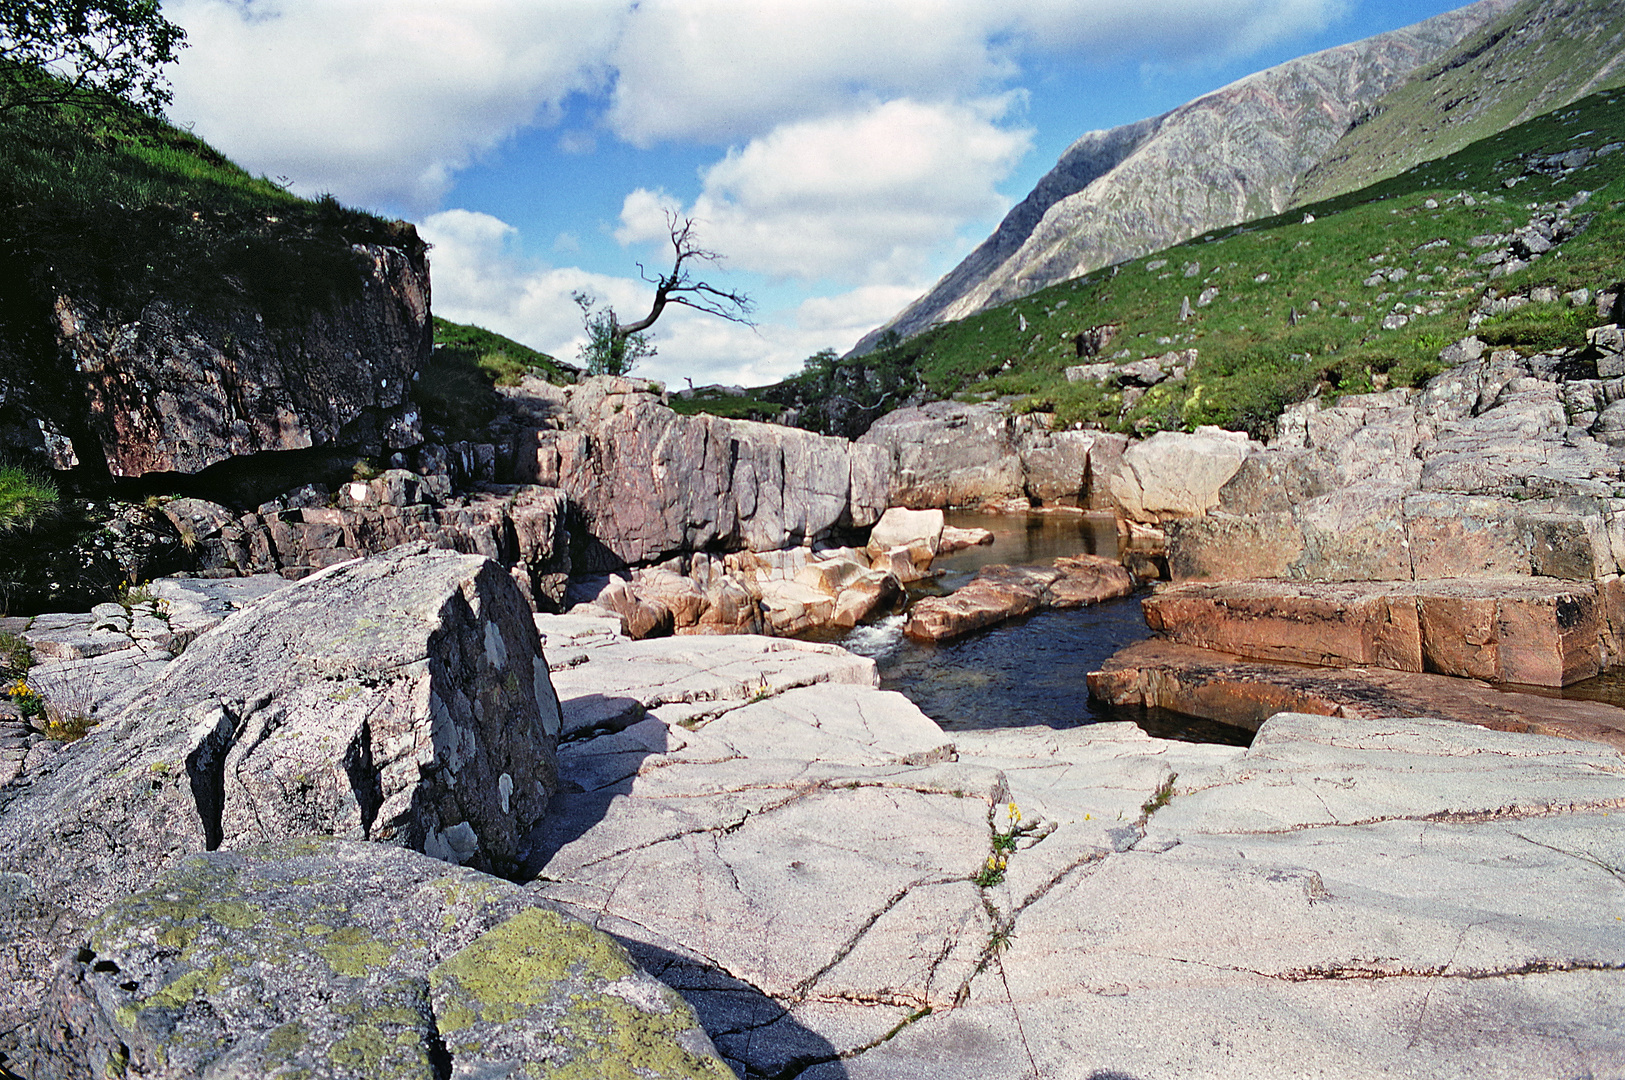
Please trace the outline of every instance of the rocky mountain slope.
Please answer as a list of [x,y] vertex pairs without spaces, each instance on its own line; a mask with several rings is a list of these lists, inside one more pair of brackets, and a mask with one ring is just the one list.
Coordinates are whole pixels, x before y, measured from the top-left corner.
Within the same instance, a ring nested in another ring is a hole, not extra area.
[[1506,13],[1513,0],[1482,0],[1475,4],[1396,31],[1306,56],[1248,77],[1161,116],[1081,137],[989,238],[920,300],[858,343],[854,353],[869,352],[888,329],[908,338],[933,324],[958,319],[1088,271],[1166,247],[1208,230],[1279,212],[1287,206],[1300,179],[1362,113],[1422,65],[1438,60],[1465,38]]
[[1410,80],[1382,100],[1346,134],[1306,176],[1292,200],[1295,206],[1342,195],[1395,175],[1419,163],[1449,155],[1475,141],[1567,105],[1597,91],[1625,84],[1625,8],[1613,0],[1527,0],[1462,43],[1456,50],[1418,71]]

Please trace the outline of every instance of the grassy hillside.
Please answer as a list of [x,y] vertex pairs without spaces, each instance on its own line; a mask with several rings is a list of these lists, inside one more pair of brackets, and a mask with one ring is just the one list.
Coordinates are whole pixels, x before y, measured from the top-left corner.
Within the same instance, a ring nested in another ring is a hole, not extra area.
[[1553,111],[1593,92],[1625,85],[1625,9],[1615,0],[1527,0],[1415,75],[1347,133],[1304,179],[1292,202],[1296,205],[1322,200],[1362,188],[1423,162],[1453,153],[1516,124]]
[[263,177],[253,177],[195,137],[168,124],[134,112],[87,113],[64,107],[20,112],[0,119],[0,299],[19,302],[23,295],[66,285],[114,310],[132,315],[153,297],[171,297],[198,304],[250,301],[271,321],[305,318],[311,304],[345,299],[359,291],[361,279],[349,245],[370,242],[398,245],[417,257],[424,249],[411,226],[342,207],[333,199],[303,200]]
[[[1489,287],[1505,294],[1547,285],[1563,292],[1609,284],[1625,277],[1625,145],[1625,93],[1605,91],[1356,193],[1194,239],[1154,255],[1114,266],[926,333],[876,354],[839,362],[843,388],[892,387],[893,401],[910,391],[930,397],[1005,398],[1021,409],[1053,411],[1058,421],[1140,432],[1215,424],[1266,434],[1282,406],[1320,392],[1362,392],[1387,386],[1418,385],[1439,370],[1438,351],[1468,332],[1467,319]],[[1573,198],[1580,190],[1593,193],[1575,213],[1585,230],[1522,271],[1492,282],[1471,238],[1520,229],[1540,207]],[[1580,345],[1596,311],[1546,303],[1482,325],[1480,335],[1531,350],[1556,343]],[[1111,359],[1121,364],[1189,348],[1199,355],[1184,377],[1163,382],[1132,403],[1115,386],[1066,380],[1066,366]],[[797,394],[828,381],[826,357],[812,359],[805,375],[758,394],[796,404]],[[1115,338],[1100,357],[1079,358],[1074,337],[1105,324],[1117,327]],[[1549,155],[1609,148],[1570,173],[1538,165]],[[1391,315],[1405,315],[1403,328],[1381,329]],[[1378,269],[1401,280],[1366,284]],[[1192,315],[1181,322],[1182,301],[1189,299]]]

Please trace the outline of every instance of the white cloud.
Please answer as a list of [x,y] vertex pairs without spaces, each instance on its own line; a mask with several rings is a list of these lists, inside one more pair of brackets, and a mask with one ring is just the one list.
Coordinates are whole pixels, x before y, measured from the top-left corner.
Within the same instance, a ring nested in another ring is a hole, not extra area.
[[[651,295],[644,282],[537,264],[518,255],[518,231],[493,216],[459,209],[432,215],[421,222],[420,231],[433,246],[430,254],[435,312],[445,318],[484,326],[572,363],[582,336],[579,312],[570,295],[584,289],[623,312],[644,313]],[[659,355],[641,364],[636,373],[681,388],[687,378],[702,384],[763,385],[799,371],[805,358],[823,347],[845,351],[864,333],[920,294],[924,286],[917,284],[862,287],[838,296],[812,298],[787,311],[768,313],[756,329],[672,307],[652,331]]]
[[639,146],[667,139],[692,139],[725,144],[755,137],[783,123],[893,98],[960,99],[979,96],[1007,85],[1028,53],[1071,56],[1088,61],[1202,62],[1239,57],[1293,36],[1323,28],[1344,11],[1350,0],[1020,0],[806,0],[765,4],[757,0],[642,0],[610,59],[618,74],[608,121],[617,134]]
[[[1005,90],[1029,54],[1168,63],[1235,57],[1330,23],[1352,0],[801,0],[767,3],[756,0],[458,0],[170,0],[165,13],[187,29],[191,44],[172,73],[176,100],[170,112],[255,172],[291,177],[302,192],[331,191],[347,201],[424,212],[436,208],[458,172],[529,124],[555,122],[568,94],[614,89],[604,105],[610,130],[635,144],[696,139],[722,145],[746,142],[798,121],[858,113],[884,100],[970,101]],[[590,153],[596,137],[590,128],[563,133],[558,144],[568,153]]]
[[544,6],[513,0],[460,0],[455,6],[432,0],[176,0],[164,13],[186,28],[190,46],[173,72],[175,99],[169,114],[222,148],[251,171],[292,177],[303,193],[330,191],[346,201],[426,210],[435,207],[459,170],[556,105],[571,91],[590,89],[605,76],[601,63],[619,28],[625,5],[617,0],[556,0]]
[[[916,280],[968,222],[993,220],[1008,207],[995,188],[1029,147],[1031,133],[999,127],[1007,98],[963,104],[926,104],[903,99],[848,114],[784,125],[738,149],[704,172],[704,191],[683,213],[696,219],[705,245],[726,255],[730,266],[779,278],[897,283]],[[667,194],[639,188],[625,198],[618,237],[623,242],[665,242],[665,212],[676,207]]]

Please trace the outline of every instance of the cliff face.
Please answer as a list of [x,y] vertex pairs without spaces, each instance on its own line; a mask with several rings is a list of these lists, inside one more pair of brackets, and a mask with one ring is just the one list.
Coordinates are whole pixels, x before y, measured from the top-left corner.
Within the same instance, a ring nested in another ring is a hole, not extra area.
[[1248,77],[1161,116],[1082,137],[990,237],[921,299],[861,341],[854,352],[867,352],[888,328],[908,338],[935,323],[955,320],[1097,268],[1152,252],[1206,231],[1284,210],[1303,175],[1337,142],[1355,118],[1421,66],[1442,56],[1462,39],[1503,14],[1515,0],[1484,0],[1404,29],[1310,55]]
[[[376,422],[384,444],[399,448],[420,442],[415,411],[408,400],[412,376],[431,350],[428,264],[421,254],[371,243],[352,247],[361,280],[359,293],[343,301],[313,306],[308,318],[290,326],[272,326],[252,305],[194,308],[172,298],[153,298],[132,318],[115,314],[65,289],[55,291],[51,314],[57,356],[59,393],[36,405],[38,429],[69,432],[75,461],[94,467],[101,461],[113,477],[135,477],[158,472],[194,473],[232,457],[270,450],[292,450],[345,441],[352,424]],[[12,352],[10,365],[24,364],[24,353]],[[59,449],[54,465],[74,463]]]
[[1417,164],[1452,154],[1470,144],[1603,89],[1625,84],[1625,11],[1616,0],[1527,0],[1469,37],[1457,48],[1418,71],[1413,78],[1378,103],[1371,116],[1348,131],[1304,178],[1292,202],[1301,205],[1354,191],[1400,173]]

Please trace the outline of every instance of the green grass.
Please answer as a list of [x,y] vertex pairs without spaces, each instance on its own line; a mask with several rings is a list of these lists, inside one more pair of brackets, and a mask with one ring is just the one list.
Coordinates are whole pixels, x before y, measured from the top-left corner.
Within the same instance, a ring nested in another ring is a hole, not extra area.
[[358,296],[364,279],[352,243],[390,244],[420,258],[424,248],[412,226],[343,207],[328,196],[314,201],[298,198],[267,178],[252,176],[195,137],[164,122],[131,112],[90,113],[66,107],[26,111],[0,120],[0,261],[0,298],[37,309],[39,295],[64,285],[121,317],[133,318],[154,298],[200,307],[249,304],[273,326],[307,322],[312,307],[330,306]]
[[[1200,237],[1157,254],[1110,267],[916,336],[881,354],[844,361],[849,380],[884,378],[904,385],[903,366],[931,398],[1008,399],[1020,410],[1052,412],[1058,424],[1089,424],[1139,434],[1211,423],[1268,437],[1281,407],[1319,392],[1333,395],[1420,384],[1439,371],[1438,350],[1468,333],[1467,319],[1489,285],[1505,294],[1541,286],[1594,289],[1625,278],[1625,148],[1598,159],[1564,179],[1532,174],[1509,191],[1503,181],[1523,174],[1527,158],[1625,140],[1625,91],[1598,94],[1361,191]],[[1519,273],[1491,282],[1468,242],[1475,235],[1510,232],[1528,222],[1531,204],[1569,199],[1581,190],[1591,191],[1586,230]],[[1162,383],[1129,407],[1117,389],[1066,381],[1065,367],[1126,353],[1120,363],[1190,347],[1200,353],[1186,379]],[[1583,343],[1584,330],[1597,322],[1594,310],[1533,305],[1480,327],[1495,342],[1528,352]],[[1103,357],[1079,359],[1070,339],[1102,323],[1122,327]],[[1382,319],[1398,304],[1435,310],[1396,330],[1381,330]],[[1370,287],[1362,284],[1376,268],[1404,267],[1404,280]],[[1209,306],[1194,306],[1208,286],[1220,290]],[[1188,296],[1193,317],[1181,324],[1180,304]]]
[[497,386],[517,386],[525,375],[534,375],[557,385],[574,382],[579,370],[560,362],[552,356],[529,348],[509,338],[477,326],[457,323],[435,316],[433,320],[434,340],[437,346],[458,348],[473,354],[475,363]]
[[769,420],[781,416],[785,410],[785,405],[748,394],[743,396],[727,394],[712,388],[704,388],[696,391],[692,397],[683,398],[673,394],[669,396],[668,403],[673,411],[685,415],[708,414],[732,419],[753,420]]
[[0,463],[0,533],[30,528],[55,511],[59,503],[59,490],[54,482],[32,470],[14,465]]

